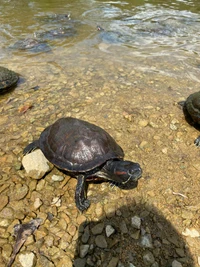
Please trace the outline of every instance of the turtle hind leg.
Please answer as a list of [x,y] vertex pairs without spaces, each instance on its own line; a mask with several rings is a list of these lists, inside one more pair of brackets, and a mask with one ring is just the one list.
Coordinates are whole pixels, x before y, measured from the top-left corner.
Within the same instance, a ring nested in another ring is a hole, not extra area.
[[23,151],[23,155],[25,155],[29,153],[37,148],[39,148],[39,140],[37,140],[33,142],[26,146]]
[[83,175],[78,175],[77,180],[77,184],[75,194],[75,202],[77,207],[80,211],[84,211],[84,210],[88,209],[89,205],[90,207],[90,202],[89,200],[85,198],[85,176]]

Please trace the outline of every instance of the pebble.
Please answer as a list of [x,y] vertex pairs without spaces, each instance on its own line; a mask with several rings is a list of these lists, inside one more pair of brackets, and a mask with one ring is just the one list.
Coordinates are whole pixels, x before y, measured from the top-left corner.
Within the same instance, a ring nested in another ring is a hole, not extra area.
[[8,203],[8,196],[3,195],[1,196],[0,207],[0,212]]
[[104,223],[100,223],[96,225],[91,229],[91,231],[93,235],[97,235],[102,233],[104,228]]
[[39,179],[41,178],[48,172],[53,168],[53,165],[46,159],[41,150],[38,149],[24,156],[22,160],[22,164],[28,176],[34,179]]
[[118,263],[119,259],[116,257],[112,257],[107,267],[116,267]]
[[123,220],[120,225],[120,227],[119,225],[121,233],[125,234],[128,233],[128,229],[125,221]]
[[54,267],[55,265],[46,257],[41,254],[37,255],[39,256],[38,262],[37,262],[39,266],[44,267]]
[[60,207],[61,205],[61,198],[59,197],[54,197],[51,203],[51,205],[55,205],[56,207]]
[[145,127],[148,125],[148,121],[146,120],[140,120],[138,124],[140,125],[138,126]]
[[87,243],[90,237],[90,235],[89,226],[86,226],[84,230],[84,232],[81,238],[81,240],[83,243]]
[[20,254],[19,257],[19,262],[21,263],[22,267],[31,267],[35,266],[35,264],[36,258],[34,253],[32,252],[25,252],[27,253]]
[[107,248],[107,242],[104,236],[102,235],[97,235],[95,239],[95,244],[100,248]]
[[40,198],[36,198],[33,205],[36,210],[42,205],[42,200],[41,202]]
[[106,230],[105,228],[106,232],[106,236],[109,237],[114,233],[115,233],[115,229],[110,225],[106,225]]
[[153,247],[152,243],[152,239],[150,234],[145,234],[145,235],[141,237],[141,245],[146,248],[152,248]]
[[182,267],[182,264],[176,260],[175,259],[172,263],[172,267]]
[[53,175],[52,178],[53,181],[59,181],[59,182],[64,180],[64,177],[60,175]]
[[141,225],[141,218],[137,216],[135,216],[131,218],[131,224],[134,228],[139,229],[140,229]]
[[196,237],[200,237],[200,235],[198,231],[196,229],[192,228],[190,229],[186,228],[184,232],[181,233],[185,236]]
[[154,254],[153,256],[152,252],[148,251],[146,252],[145,252],[143,256],[143,260],[145,264],[146,265],[150,265],[154,263],[155,261]]
[[9,207],[6,207],[0,211],[0,218],[9,219],[13,219],[14,213],[13,209]]
[[87,244],[83,245],[80,246],[80,250],[79,254],[81,258],[84,258],[88,253],[89,249],[89,245]]
[[[84,259],[80,258],[76,258],[73,263],[74,267],[85,267],[86,261],[86,259],[82,258]],[[67,265],[66,267],[68,267]]]
[[[69,256],[65,255],[66,256],[62,256],[60,260],[59,258],[59,261],[56,265],[56,267],[73,267],[72,261],[71,260]],[[78,266],[81,267],[81,266],[82,265]]]

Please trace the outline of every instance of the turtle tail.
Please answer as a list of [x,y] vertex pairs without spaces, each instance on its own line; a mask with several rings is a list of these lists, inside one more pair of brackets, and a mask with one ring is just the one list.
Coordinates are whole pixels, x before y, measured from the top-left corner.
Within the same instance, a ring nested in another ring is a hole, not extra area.
[[23,155],[29,154],[29,153],[37,148],[39,148],[39,140],[35,140],[37,141],[34,141],[25,147],[23,151]]

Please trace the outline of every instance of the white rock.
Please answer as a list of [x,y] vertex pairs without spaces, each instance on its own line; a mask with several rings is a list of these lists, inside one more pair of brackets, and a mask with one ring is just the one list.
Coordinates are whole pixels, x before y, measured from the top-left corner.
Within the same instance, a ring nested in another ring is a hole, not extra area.
[[135,216],[131,218],[131,223],[134,228],[139,229],[140,229],[141,225],[141,218],[137,216]]
[[198,264],[200,267],[200,256],[197,257]]
[[52,178],[53,181],[63,181],[64,179],[64,177],[60,175],[53,175]]
[[115,232],[115,229],[110,225],[106,225],[106,229],[105,227],[106,232],[106,236],[109,237]]
[[23,267],[33,267],[35,263],[34,264],[35,260],[35,254],[32,252],[27,252],[23,254],[20,254],[19,256],[19,260],[22,266]]
[[55,205],[56,207],[60,207],[61,205],[61,201],[60,197],[54,197],[51,203],[51,205]]
[[196,229],[192,228],[190,229],[186,228],[184,232],[181,233],[185,236],[195,237],[199,237],[200,235],[199,233]]
[[28,175],[29,176],[34,179],[38,179],[42,178],[45,174],[46,173],[50,171],[53,167],[53,165],[46,159],[41,150],[38,149],[24,156],[22,160],[22,164],[24,168]]
[[172,267],[182,267],[182,264],[179,262],[175,260],[172,262]]

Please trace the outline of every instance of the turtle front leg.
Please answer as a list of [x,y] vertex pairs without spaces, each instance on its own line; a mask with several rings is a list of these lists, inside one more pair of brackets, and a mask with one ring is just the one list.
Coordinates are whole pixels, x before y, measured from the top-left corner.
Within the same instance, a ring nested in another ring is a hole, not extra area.
[[75,201],[77,208],[81,211],[83,211],[87,209],[90,205],[90,201],[85,198],[85,176],[83,175],[78,175],[77,180],[77,182],[75,194]]

